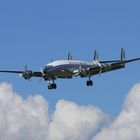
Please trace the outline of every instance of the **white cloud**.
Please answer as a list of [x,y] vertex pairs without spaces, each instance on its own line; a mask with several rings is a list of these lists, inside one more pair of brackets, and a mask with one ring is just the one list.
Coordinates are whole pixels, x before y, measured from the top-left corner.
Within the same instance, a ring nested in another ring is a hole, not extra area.
[[55,111],[51,122],[50,125],[48,140],[87,140],[92,138],[97,132],[101,127],[103,124],[109,120],[109,117],[100,110],[99,108],[91,106],[87,107],[82,106],[78,106],[78,105],[74,103],[62,100],[58,102],[56,106],[56,111]]
[[95,140],[139,140],[140,136],[139,129],[140,131],[140,104],[139,106],[140,100],[140,84],[135,85],[127,96],[125,100],[123,109],[117,117],[111,122],[110,116],[101,111],[98,107],[92,106],[80,106],[75,103],[62,100],[58,101],[56,105],[56,109],[51,116],[48,113],[48,103],[43,97],[38,95],[36,96],[30,96],[25,100],[20,96],[12,90],[12,86],[6,83],[1,83],[0,86],[0,140],[28,140],[32,139],[37,140]]
[[9,84],[3,83],[1,84],[0,85],[0,140],[26,140],[32,139],[37,140],[42,140],[46,138],[46,134],[48,126],[48,105],[44,98],[40,96],[34,96],[36,97],[29,96],[27,100],[23,100],[22,97],[21,97],[12,91],[12,87]]
[[103,128],[101,132],[99,133],[98,134],[93,140],[140,140],[140,105],[140,84],[136,84],[132,89],[128,95],[125,100],[123,109],[121,113],[119,115],[112,123],[108,128]]
[[0,84],[0,140],[32,140],[30,139],[39,140],[80,140],[91,139],[97,132],[110,118],[98,108],[93,106],[83,107],[85,106],[79,106],[74,103],[62,100],[57,103],[55,112],[50,117],[48,114],[48,104],[46,100],[41,96],[30,96],[25,100],[20,96],[16,93],[13,92],[11,85],[4,83]]

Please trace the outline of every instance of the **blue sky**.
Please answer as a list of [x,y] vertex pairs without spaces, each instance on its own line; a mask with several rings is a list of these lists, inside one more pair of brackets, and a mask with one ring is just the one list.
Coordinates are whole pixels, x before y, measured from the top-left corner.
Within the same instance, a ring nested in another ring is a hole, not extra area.
[[[123,47],[126,51],[127,59],[131,58],[140,57],[140,19],[139,15],[140,11],[139,6],[140,2],[137,0],[132,1],[128,0],[120,0],[116,1],[106,0],[94,1],[90,0],[86,1],[82,0],[73,0],[69,1],[63,0],[46,0],[37,1],[29,0],[31,1],[23,0],[25,1],[12,0],[14,1],[6,0],[0,2],[0,69],[13,70],[22,70],[27,63],[29,68],[34,70],[38,70],[52,60],[67,58],[67,53],[72,51],[74,59],[80,59],[88,61],[92,61],[93,57],[93,53],[95,49],[99,51],[100,59],[103,60],[118,59],[120,56],[120,49]],[[13,75],[0,75],[0,80],[1,82],[5,81],[11,83],[16,91],[26,98],[30,94],[34,95],[39,94],[45,97],[48,101],[52,109],[52,111],[58,99],[63,99],[76,102],[77,104],[84,105],[95,105],[100,107],[104,111],[112,115],[116,115],[122,108],[124,98],[130,89],[134,84],[139,82],[139,75],[140,63],[136,61],[135,63],[129,64],[126,69],[93,77],[94,83],[94,87],[88,89],[85,85],[86,79],[77,78],[72,80],[57,80],[58,88],[56,91],[48,91],[47,87],[47,83],[38,79],[34,79],[30,82],[24,80]]]

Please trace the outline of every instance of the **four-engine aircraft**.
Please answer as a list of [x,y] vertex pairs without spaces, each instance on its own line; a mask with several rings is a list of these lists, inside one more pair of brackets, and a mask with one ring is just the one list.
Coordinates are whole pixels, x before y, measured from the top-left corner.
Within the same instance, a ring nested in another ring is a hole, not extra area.
[[92,76],[103,73],[120,69],[125,68],[126,63],[132,62],[135,61],[140,60],[140,58],[138,58],[126,60],[125,56],[125,52],[123,48],[121,50],[121,59],[119,60],[105,61],[101,61],[99,60],[99,56],[97,51],[95,51],[94,56],[94,60],[91,62],[81,61],[77,60],[73,60],[72,57],[71,53],[68,54],[68,59],[66,60],[58,60],[47,64],[44,69],[40,71],[36,71],[28,70],[26,66],[24,71],[14,71],[0,70],[1,73],[12,73],[21,75],[24,78],[28,80],[32,78],[33,77],[40,77],[44,79],[45,81],[49,81],[48,84],[48,89],[56,89],[57,87],[55,80],[59,78],[69,79],[79,76],[83,78],[88,78],[87,82],[86,83],[87,86],[91,86],[93,85],[93,81],[91,79]]

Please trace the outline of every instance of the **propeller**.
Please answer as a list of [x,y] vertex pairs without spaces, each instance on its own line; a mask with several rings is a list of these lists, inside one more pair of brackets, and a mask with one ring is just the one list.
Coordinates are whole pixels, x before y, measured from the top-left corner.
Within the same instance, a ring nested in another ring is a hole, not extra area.
[[30,80],[30,79],[32,76],[32,71],[30,70],[28,70],[28,65],[25,65],[23,73],[18,76],[22,76],[24,79],[29,80]]

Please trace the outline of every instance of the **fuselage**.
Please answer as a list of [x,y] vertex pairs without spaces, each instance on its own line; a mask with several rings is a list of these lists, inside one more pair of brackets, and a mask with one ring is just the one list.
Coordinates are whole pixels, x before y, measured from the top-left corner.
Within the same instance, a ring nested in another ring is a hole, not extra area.
[[[92,67],[92,68],[97,66],[99,64],[95,61],[91,62],[82,61],[78,60],[56,60],[58,61],[54,61],[46,65],[43,71],[43,72],[48,74],[50,72],[53,77],[53,73],[54,73],[56,78],[73,78],[71,77],[76,76],[76,73],[81,69],[86,69]],[[52,78],[51,76],[50,78]]]

